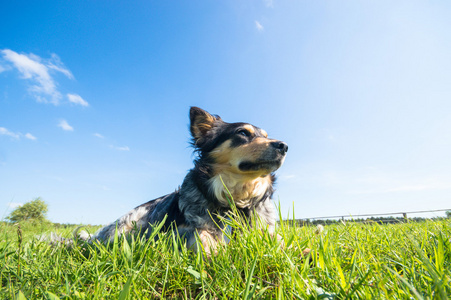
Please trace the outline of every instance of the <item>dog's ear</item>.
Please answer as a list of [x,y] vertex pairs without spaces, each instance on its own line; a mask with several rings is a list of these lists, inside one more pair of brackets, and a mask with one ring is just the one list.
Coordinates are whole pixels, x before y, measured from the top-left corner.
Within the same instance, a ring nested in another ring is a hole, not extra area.
[[196,144],[213,128],[216,122],[222,122],[221,118],[216,115],[212,115],[206,111],[200,108],[196,107],[190,107],[190,128],[191,134]]

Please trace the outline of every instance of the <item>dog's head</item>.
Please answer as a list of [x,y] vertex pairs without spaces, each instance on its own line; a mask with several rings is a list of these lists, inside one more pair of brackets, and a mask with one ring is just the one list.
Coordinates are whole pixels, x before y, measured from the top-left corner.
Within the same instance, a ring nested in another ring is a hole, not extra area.
[[267,133],[262,129],[247,123],[228,123],[223,121],[219,116],[210,114],[204,110],[193,106],[190,111],[190,129],[193,139],[193,145],[198,152],[201,158],[209,164],[214,174],[220,174],[226,172],[251,179],[265,176],[274,172],[283,164],[288,148],[287,144],[281,141],[268,138]]

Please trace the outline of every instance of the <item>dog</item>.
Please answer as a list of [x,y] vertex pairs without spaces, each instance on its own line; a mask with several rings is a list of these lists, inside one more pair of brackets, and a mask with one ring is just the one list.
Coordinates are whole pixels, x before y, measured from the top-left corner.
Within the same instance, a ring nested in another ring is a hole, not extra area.
[[232,210],[233,205],[250,225],[252,217],[258,217],[265,230],[274,235],[276,219],[275,207],[271,200],[274,190],[275,172],[284,162],[288,148],[285,142],[268,138],[266,131],[248,123],[226,123],[217,115],[213,115],[198,107],[190,107],[190,129],[194,150],[197,155],[194,161],[194,166],[187,174],[181,186],[175,192],[150,201],[135,208],[114,222],[102,228],[92,236],[83,231],[79,233],[79,238],[86,241],[110,241],[114,239],[116,231],[119,236],[133,233],[137,231],[144,232],[149,236],[153,225],[163,222],[163,230],[173,230],[186,242],[186,246],[199,252],[196,236],[198,236],[204,251],[208,254],[216,251],[218,243],[224,240],[224,220]]

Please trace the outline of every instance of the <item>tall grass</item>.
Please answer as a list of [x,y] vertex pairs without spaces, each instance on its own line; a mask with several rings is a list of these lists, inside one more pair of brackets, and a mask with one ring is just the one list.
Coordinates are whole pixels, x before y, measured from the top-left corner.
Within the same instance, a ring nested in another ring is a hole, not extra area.
[[[295,227],[294,222],[282,221],[276,232],[284,238],[283,244],[277,238],[256,230],[250,230],[232,217],[229,224],[237,233],[229,244],[219,247],[217,254],[206,258],[202,253],[194,253],[179,245],[180,242],[174,234],[160,232],[159,240],[134,237],[127,239],[116,238],[109,245],[78,243],[71,248],[63,246],[52,246],[35,238],[37,234],[48,233],[55,229],[22,226],[22,241],[19,248],[17,226],[2,224],[0,235],[0,299],[150,299],[154,298],[203,299],[430,299],[447,299],[451,294],[451,221],[447,220],[385,225],[351,223],[327,226],[322,234],[316,235],[314,227]],[[310,258],[304,258],[301,251],[306,247],[313,249]],[[63,229],[58,232],[69,237],[74,228]]]

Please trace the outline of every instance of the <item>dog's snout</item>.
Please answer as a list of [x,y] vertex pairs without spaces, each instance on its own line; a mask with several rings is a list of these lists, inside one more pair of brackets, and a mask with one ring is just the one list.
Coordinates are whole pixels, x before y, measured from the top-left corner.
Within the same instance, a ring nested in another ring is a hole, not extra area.
[[277,142],[272,142],[271,145],[279,151],[280,151],[281,154],[285,154],[288,150],[288,145],[285,143],[281,141],[275,141]]

